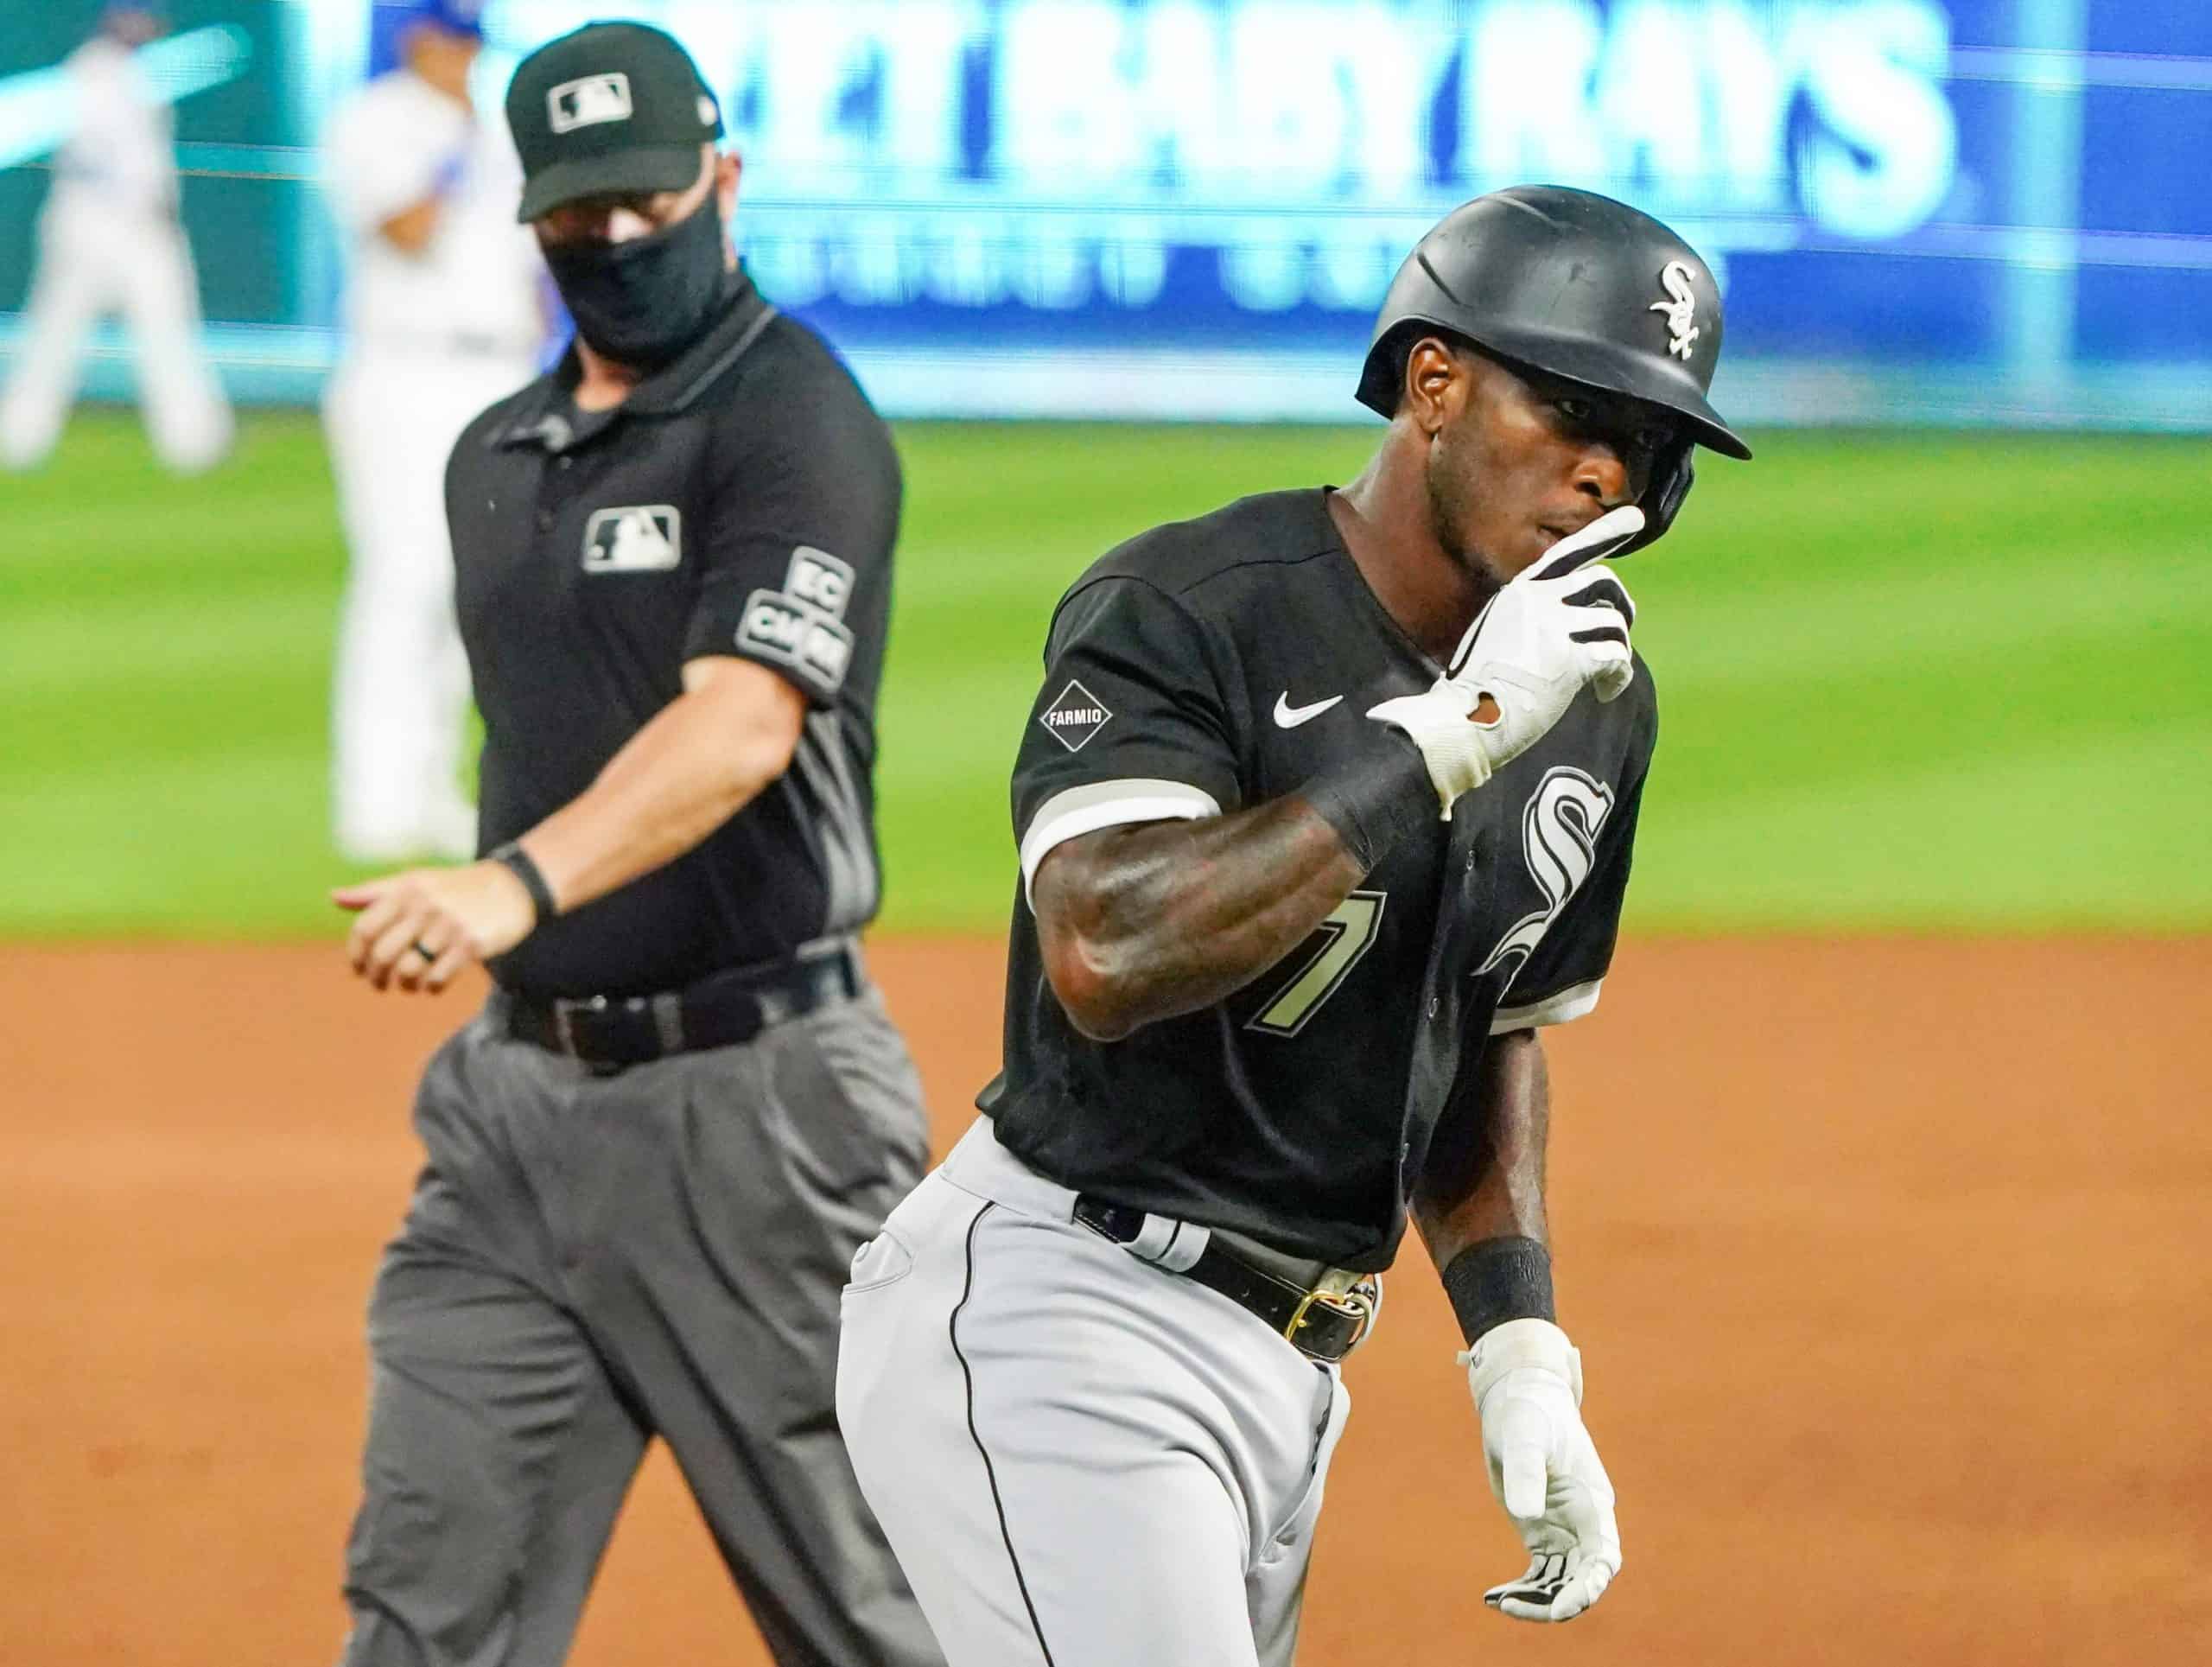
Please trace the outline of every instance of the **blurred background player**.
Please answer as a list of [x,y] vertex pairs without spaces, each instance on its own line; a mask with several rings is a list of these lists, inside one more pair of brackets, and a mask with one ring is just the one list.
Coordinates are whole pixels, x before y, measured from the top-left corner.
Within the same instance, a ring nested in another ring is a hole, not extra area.
[[333,120],[326,137],[329,199],[350,245],[343,347],[323,398],[323,412],[351,562],[342,613],[334,689],[334,834],[342,854],[361,863],[475,854],[475,813],[459,781],[468,676],[454,615],[452,559],[442,497],[446,459],[462,429],[480,410],[532,379],[544,333],[540,264],[529,233],[513,220],[520,171],[500,123],[479,121],[467,85],[481,42],[477,0],[421,0],[397,10],[396,66],[376,76]]
[[0,402],[0,461],[17,469],[36,467],[53,451],[76,391],[83,353],[93,325],[111,312],[123,316],[136,354],[140,398],[151,443],[162,463],[178,473],[199,473],[220,460],[232,442],[232,419],[226,398],[201,349],[197,281],[180,220],[171,113],[132,61],[135,50],[164,33],[166,21],[153,3],[105,6],[95,32],[64,64],[72,104],[69,130],[55,157],[53,184],[39,221],[39,263],[29,304],[22,361]]

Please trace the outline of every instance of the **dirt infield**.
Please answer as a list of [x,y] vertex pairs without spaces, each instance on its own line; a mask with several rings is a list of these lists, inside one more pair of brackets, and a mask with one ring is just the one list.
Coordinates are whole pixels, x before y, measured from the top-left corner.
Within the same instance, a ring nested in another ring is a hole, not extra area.
[[[1479,1590],[1520,1565],[1485,1486],[1447,1314],[1418,1249],[1402,1264],[1382,1334],[1349,1368],[1356,1412],[1333,1474],[1300,1658],[1311,1667],[1540,1660],[1561,1663],[2179,1663],[2212,1656],[2212,941],[2123,944],[1639,944],[1624,950],[1599,1013],[1555,1034],[1553,1187],[1564,1316],[1586,1354],[1590,1419],[1620,1491],[1627,1568],[1600,1610],[1561,1632],[1516,1627],[1483,1611]],[[404,1115],[414,1070],[464,1005],[377,1001],[346,979],[334,951],[161,948],[0,951],[0,1286],[8,1314],[0,1380],[0,1662],[10,1667],[313,1663],[333,1657],[344,1624],[335,1587],[362,1410],[361,1308],[379,1244],[397,1221],[416,1156]],[[670,1469],[656,1457],[634,1494],[574,1657],[583,1664],[765,1661]],[[996,1053],[997,944],[881,944],[874,961],[924,1061],[941,1144],[958,1131]]]

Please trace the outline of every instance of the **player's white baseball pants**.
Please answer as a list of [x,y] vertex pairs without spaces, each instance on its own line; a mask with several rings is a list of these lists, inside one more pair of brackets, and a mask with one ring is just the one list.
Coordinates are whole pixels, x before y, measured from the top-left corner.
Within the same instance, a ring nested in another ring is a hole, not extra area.
[[147,429],[156,456],[169,468],[185,474],[211,468],[226,451],[233,431],[231,408],[202,352],[196,282],[185,236],[175,220],[162,213],[105,202],[89,188],[58,184],[40,220],[40,259],[28,309],[22,354],[0,404],[0,461],[20,469],[42,462],[56,443],[78,386],[82,356],[92,328],[105,315],[119,314],[129,331]]
[[359,344],[342,359],[324,391],[323,414],[350,556],[334,676],[333,736],[334,834],[340,851],[364,862],[474,854],[475,815],[458,781],[469,678],[454,612],[454,567],[442,492],[448,458],[460,433],[481,410],[531,379],[535,368],[522,353],[467,353],[404,344]]
[[837,1399],[839,1420],[864,1493],[887,1532],[951,1667],[1285,1666],[1294,1652],[1302,1591],[1328,1463],[1350,1406],[1338,1372],[1302,1356],[1256,1318],[1214,1291],[1146,1263],[1071,1219],[1075,1193],[1033,1173],[1000,1146],[982,1117],[861,1251],[844,1295]]

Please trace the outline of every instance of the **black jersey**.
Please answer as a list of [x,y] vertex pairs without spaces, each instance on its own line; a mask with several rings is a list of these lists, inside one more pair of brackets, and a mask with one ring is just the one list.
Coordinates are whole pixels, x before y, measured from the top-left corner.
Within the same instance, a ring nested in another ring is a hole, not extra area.
[[619,749],[681,691],[684,662],[729,654],[767,664],[804,694],[810,709],[791,768],[697,847],[611,894],[543,924],[491,968],[501,983],[542,995],[635,994],[677,989],[729,967],[776,960],[810,940],[855,929],[872,917],[879,900],[872,790],[876,705],[901,486],[888,430],[843,367],[807,328],[778,314],[741,277],[709,334],[610,411],[578,412],[574,360],[479,417],[455,446],[446,480],[461,630],[486,732],[480,773],[480,843],[485,849],[520,835],[582,793]]
[[1321,490],[1249,497],[1204,519],[1146,532],[1095,564],[1062,599],[1049,632],[1045,678],[1020,749],[1012,790],[1023,879],[1012,926],[1002,1073],[979,1098],[1002,1142],[1049,1177],[1117,1202],[1242,1231],[1284,1250],[1370,1270],[1389,1265],[1404,1227],[1404,1198],[1458,1082],[1466,1081],[1490,1035],[1573,1019],[1593,1006],[1613,950],[1642,787],[1656,735],[1655,693],[1641,660],[1630,690],[1609,704],[1586,692],[1544,738],[1420,835],[1401,841],[1307,941],[1225,1002],[1103,1043],[1086,1039],[1070,1024],[1046,978],[1026,891],[1046,853],[1065,839],[1113,824],[1224,813],[1274,799],[1385,742],[1367,708],[1430,686],[1440,670],[1383,610],[1340,541]]

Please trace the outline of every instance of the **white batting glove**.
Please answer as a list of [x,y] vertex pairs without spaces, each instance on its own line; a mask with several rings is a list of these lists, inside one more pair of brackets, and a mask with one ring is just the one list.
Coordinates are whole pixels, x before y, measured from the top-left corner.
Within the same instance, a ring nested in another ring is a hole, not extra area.
[[1480,1422],[1491,1486],[1532,1555],[1525,1574],[1485,1592],[1485,1602],[1512,1618],[1536,1621],[1568,1621],[1598,1601],[1620,1568],[1622,1557],[1613,1489],[1580,1416],[1582,1386],[1580,1355],[1557,1325],[1534,1318],[1511,1320],[1486,1333],[1456,1359],[1467,1366],[1470,1387]]
[[[1558,544],[1492,595],[1462,639],[1445,675],[1422,694],[1389,699],[1370,709],[1367,716],[1401,728],[1420,748],[1447,821],[1457,798],[1479,786],[1548,732],[1586,686],[1608,702],[1625,691],[1634,676],[1629,641],[1634,605],[1617,577],[1584,570],[1623,550],[1644,528],[1643,512],[1631,505],[1612,511]],[[1498,716],[1486,723],[1474,716],[1485,694],[1497,704]]]

